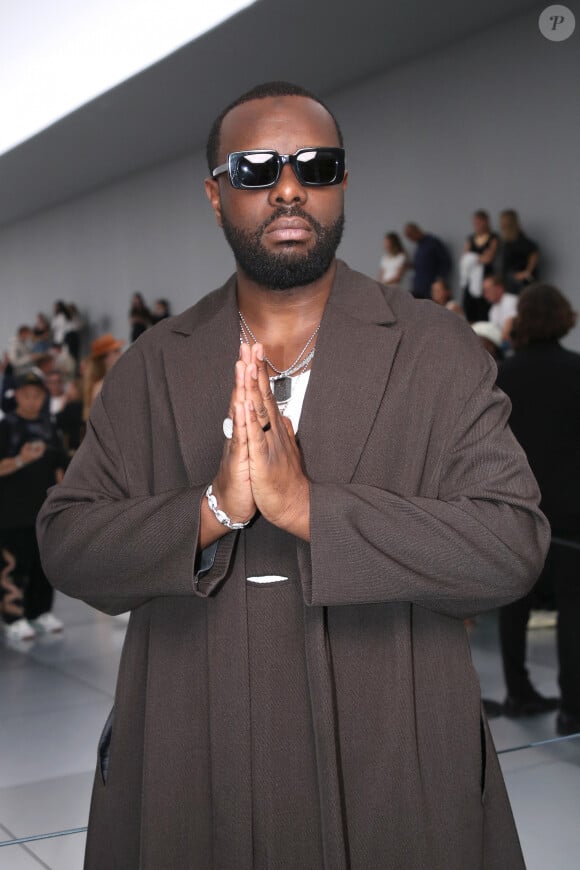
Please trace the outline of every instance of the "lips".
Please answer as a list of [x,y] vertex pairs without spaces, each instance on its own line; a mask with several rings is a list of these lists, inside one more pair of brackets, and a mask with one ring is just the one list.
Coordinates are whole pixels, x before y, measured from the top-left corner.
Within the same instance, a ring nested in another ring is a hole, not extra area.
[[302,218],[294,217],[279,218],[272,222],[267,228],[265,233],[271,241],[280,242],[288,242],[305,241],[311,237],[313,231],[311,226],[307,221]]

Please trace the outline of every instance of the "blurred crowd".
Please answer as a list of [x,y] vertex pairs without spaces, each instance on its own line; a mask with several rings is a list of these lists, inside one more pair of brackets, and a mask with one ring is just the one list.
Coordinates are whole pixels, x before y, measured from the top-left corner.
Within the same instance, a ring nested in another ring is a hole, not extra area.
[[383,255],[380,262],[379,279],[382,283],[407,287],[416,298],[430,299],[465,317],[482,339],[493,356],[499,359],[511,348],[511,336],[520,291],[538,281],[540,253],[538,244],[527,236],[522,227],[518,213],[513,209],[504,209],[499,216],[499,232],[494,231],[488,211],[477,209],[472,216],[472,230],[466,237],[456,271],[458,275],[458,287],[452,288],[450,281],[453,261],[448,249],[439,237],[422,229],[417,223],[410,222],[405,225],[403,232],[406,239],[414,246],[412,253],[407,252],[399,234],[392,231],[385,234]]
[[[51,318],[40,312],[33,323],[21,325],[10,340],[0,363],[0,622],[8,639],[17,642],[32,639],[36,634],[62,631],[62,622],[52,613],[53,591],[42,569],[35,534],[36,517],[48,489],[60,481],[71,457],[80,445],[92,405],[102,386],[105,376],[119,358],[126,342],[108,333],[97,337],[89,344],[89,353],[82,355],[84,340],[90,325],[83,320],[75,304],[59,300],[54,303]],[[160,299],[149,310],[141,294],[135,293],[131,300],[129,312],[129,342],[136,340],[142,332],[171,314],[168,300]]]
[[[487,702],[488,715],[504,715],[514,718],[557,712],[556,731],[563,736],[580,731],[580,355],[564,348],[559,342],[574,328],[578,316],[560,289],[538,281],[541,266],[539,245],[523,231],[517,211],[508,208],[499,214],[499,232],[494,232],[488,212],[479,208],[472,216],[472,231],[466,237],[456,271],[459,278],[457,288],[451,288],[452,258],[441,239],[411,222],[404,227],[404,236],[415,248],[408,254],[399,235],[392,231],[385,234],[379,276],[381,283],[406,287],[417,299],[429,299],[466,319],[498,366],[497,383],[513,403],[509,423],[528,460],[540,487],[542,508],[552,526],[552,541],[544,569],[532,593],[499,612],[499,640],[507,695],[503,704]],[[526,665],[528,627],[556,627],[560,696],[545,697],[533,685]]]

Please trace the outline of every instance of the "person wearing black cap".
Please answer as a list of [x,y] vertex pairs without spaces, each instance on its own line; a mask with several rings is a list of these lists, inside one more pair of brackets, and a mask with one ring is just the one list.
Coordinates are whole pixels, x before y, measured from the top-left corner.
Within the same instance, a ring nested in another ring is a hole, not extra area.
[[36,517],[49,487],[60,480],[67,464],[67,457],[55,427],[43,410],[47,395],[45,383],[36,372],[30,371],[16,378],[15,391],[16,410],[0,421],[0,550],[1,592],[0,607],[5,635],[12,640],[31,640],[37,632],[52,632],[62,630],[62,623],[51,613],[53,590],[41,567],[35,531]]

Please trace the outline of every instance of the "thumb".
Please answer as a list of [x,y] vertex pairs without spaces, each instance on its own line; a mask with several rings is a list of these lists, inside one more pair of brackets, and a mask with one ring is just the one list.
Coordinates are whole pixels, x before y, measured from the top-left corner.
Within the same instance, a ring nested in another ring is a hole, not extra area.
[[282,416],[282,420],[288,434],[292,440],[295,440],[295,433],[293,427],[292,421],[288,417]]

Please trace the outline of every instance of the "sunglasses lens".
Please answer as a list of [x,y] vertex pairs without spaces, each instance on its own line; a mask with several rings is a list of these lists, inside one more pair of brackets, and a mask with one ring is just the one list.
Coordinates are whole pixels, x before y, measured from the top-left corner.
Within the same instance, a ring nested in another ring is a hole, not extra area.
[[282,167],[286,162],[290,162],[301,184],[316,186],[326,186],[342,182],[345,172],[344,150],[340,148],[313,148],[300,150],[294,155],[280,155],[275,151],[262,151],[232,152],[229,156],[230,179],[233,186],[240,189],[267,188],[275,185],[279,178]]
[[297,155],[296,163],[299,175],[303,183],[313,185],[328,185],[342,181],[344,174],[344,158],[340,150],[326,149],[317,149],[309,151],[304,151]]
[[236,168],[236,176],[240,187],[248,188],[257,187],[262,187],[273,184],[277,180],[278,174],[278,160],[274,153],[248,153],[239,155]]

